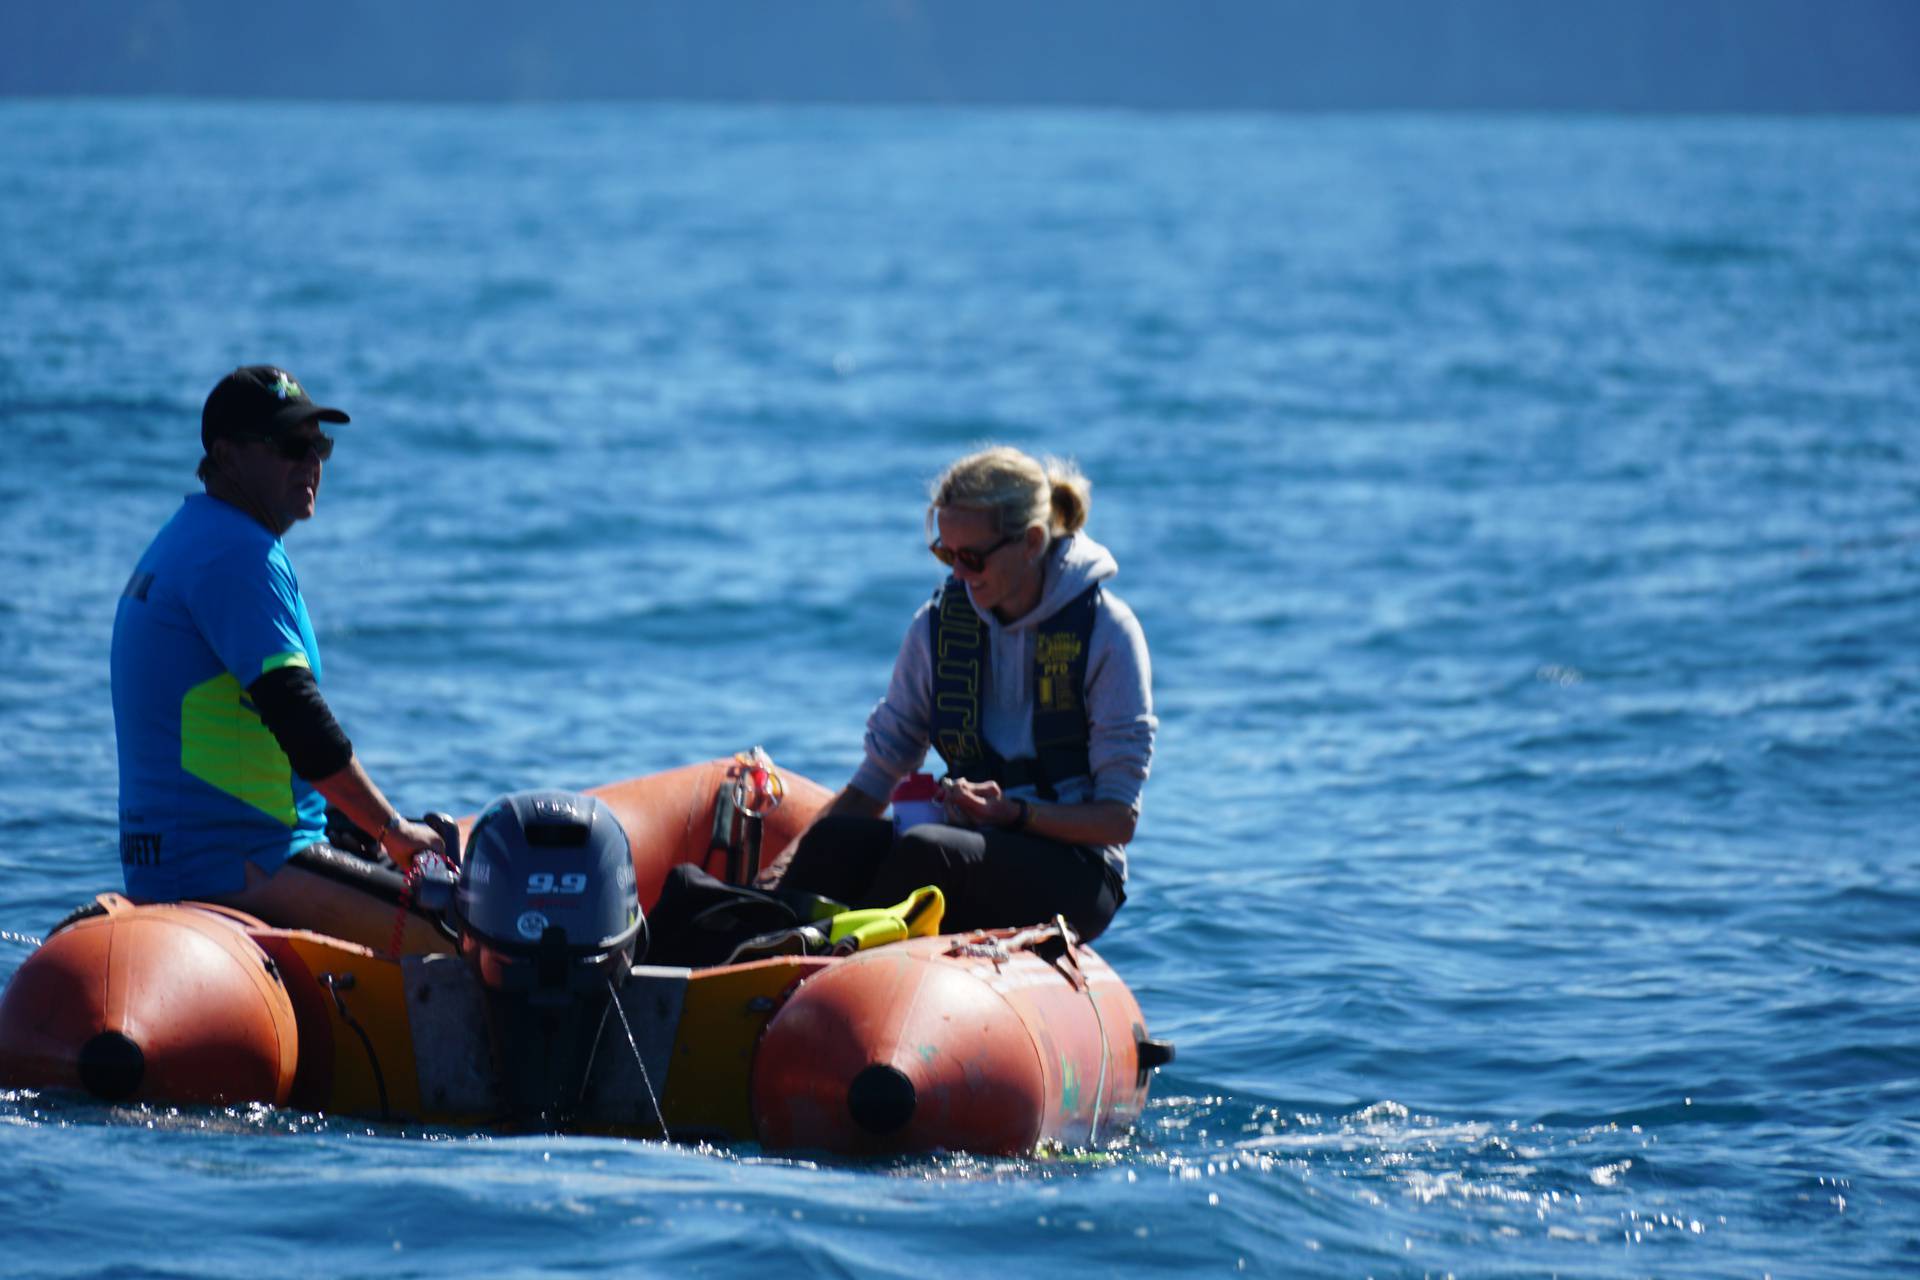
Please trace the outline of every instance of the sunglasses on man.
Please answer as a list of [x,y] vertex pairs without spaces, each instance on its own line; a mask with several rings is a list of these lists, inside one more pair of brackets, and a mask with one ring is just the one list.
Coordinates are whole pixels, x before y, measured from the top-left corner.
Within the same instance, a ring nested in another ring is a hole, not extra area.
[[988,558],[1002,548],[1022,537],[1024,530],[1003,537],[990,546],[982,549],[956,548],[946,547],[937,540],[929,545],[929,552],[944,565],[957,566],[971,573],[983,572]]
[[333,452],[335,441],[331,436],[317,432],[311,436],[299,435],[249,435],[242,439],[265,443],[282,458],[291,462],[303,462],[311,451],[323,462],[327,461]]

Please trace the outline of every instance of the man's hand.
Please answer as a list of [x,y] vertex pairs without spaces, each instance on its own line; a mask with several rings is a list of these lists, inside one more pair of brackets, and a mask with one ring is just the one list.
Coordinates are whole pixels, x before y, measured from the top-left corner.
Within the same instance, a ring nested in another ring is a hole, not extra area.
[[346,766],[328,777],[313,780],[312,785],[362,829],[370,834],[403,871],[410,868],[417,854],[425,849],[445,854],[444,840],[432,828],[404,817],[374,785],[357,758],[350,758]]
[[380,844],[403,870],[410,869],[417,855],[424,850],[445,855],[445,844],[440,834],[425,824],[402,817],[396,818],[385,834]]

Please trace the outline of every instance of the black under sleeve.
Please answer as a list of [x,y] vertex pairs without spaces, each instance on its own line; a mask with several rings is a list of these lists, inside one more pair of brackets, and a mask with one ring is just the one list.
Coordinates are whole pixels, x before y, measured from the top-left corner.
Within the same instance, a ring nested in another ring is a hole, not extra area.
[[336,773],[352,760],[353,748],[332,715],[309,669],[286,665],[262,676],[247,688],[262,719],[299,777],[310,782]]

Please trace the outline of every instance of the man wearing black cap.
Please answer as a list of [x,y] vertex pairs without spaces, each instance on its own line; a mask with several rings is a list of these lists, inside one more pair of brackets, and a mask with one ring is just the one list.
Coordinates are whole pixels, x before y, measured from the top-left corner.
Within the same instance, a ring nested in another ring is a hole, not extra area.
[[[206,900],[228,903],[280,926],[311,928],[382,949],[389,945],[402,896],[398,877],[326,845],[326,806],[330,800],[404,868],[423,850],[443,850],[436,832],[399,814],[369,778],[320,694],[320,652],[281,534],[313,515],[324,465],[334,445],[318,424],[349,422],[345,412],[316,404],[289,372],[273,366],[247,366],[231,372],[211,391],[202,413],[202,494],[190,495],[144,553],[119,601],[111,649],[112,687],[120,770],[121,858],[128,896],[147,901]],[[407,918],[406,949],[444,949],[447,943],[425,918]]]

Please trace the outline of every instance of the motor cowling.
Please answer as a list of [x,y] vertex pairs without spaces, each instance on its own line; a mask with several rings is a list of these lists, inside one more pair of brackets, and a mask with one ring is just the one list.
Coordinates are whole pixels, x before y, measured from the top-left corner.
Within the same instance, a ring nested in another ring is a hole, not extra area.
[[561,791],[529,791],[504,796],[482,812],[470,832],[453,909],[462,954],[485,990],[492,1035],[508,1103],[517,1122],[529,1125],[565,1125],[581,1098],[610,1001],[631,968],[643,922],[629,842],[613,812],[597,798]]
[[609,980],[619,986],[631,965],[642,918],[630,848],[625,833],[607,806],[596,798],[563,791],[529,791],[503,796],[481,814],[470,833],[453,911],[464,954],[489,990],[524,995],[538,1003],[563,1003],[579,992],[604,990]]

